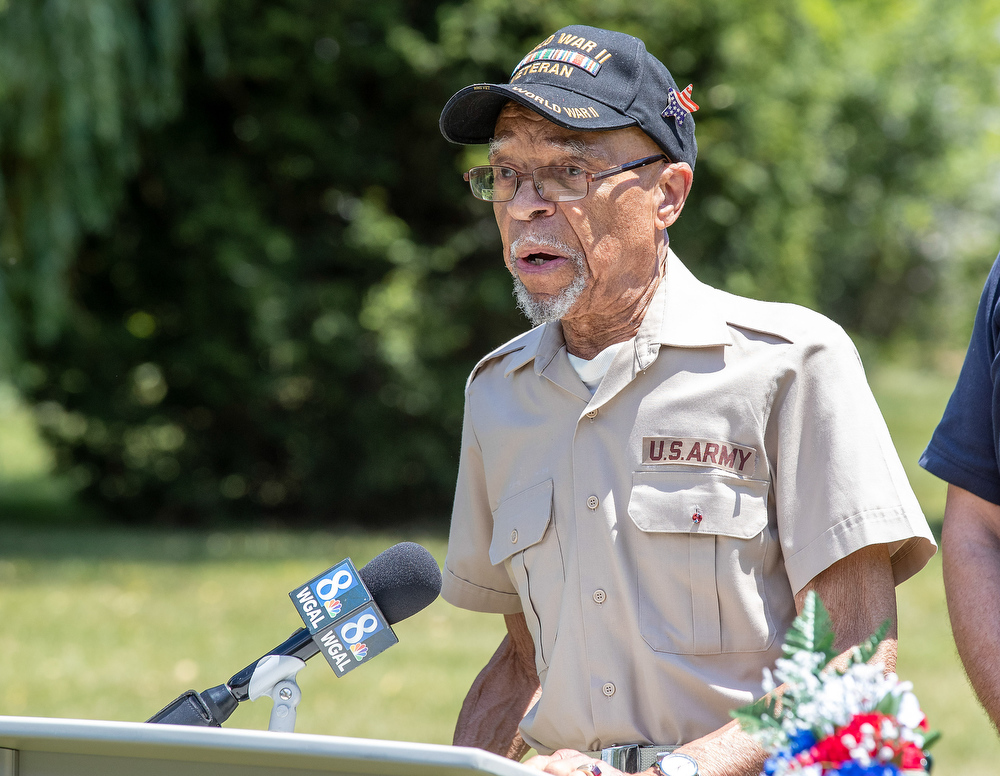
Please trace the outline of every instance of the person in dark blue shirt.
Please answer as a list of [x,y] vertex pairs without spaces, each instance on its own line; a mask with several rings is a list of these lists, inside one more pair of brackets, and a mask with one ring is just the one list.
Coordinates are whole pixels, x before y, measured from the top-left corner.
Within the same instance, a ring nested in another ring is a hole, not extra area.
[[958,650],[970,680],[980,700],[995,725],[1000,729],[1000,663],[997,659],[997,649],[1000,644],[1000,464],[997,457],[1000,446],[1000,383],[998,379],[1000,344],[1000,256],[991,271],[982,294],[967,355],[956,386],[942,418],[920,460],[921,466],[949,483],[942,538],[944,580],[950,618]]

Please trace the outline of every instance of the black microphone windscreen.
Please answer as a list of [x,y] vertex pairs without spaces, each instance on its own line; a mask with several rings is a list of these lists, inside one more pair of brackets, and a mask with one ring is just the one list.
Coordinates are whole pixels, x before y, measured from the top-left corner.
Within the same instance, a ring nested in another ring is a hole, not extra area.
[[359,573],[377,605],[390,625],[405,619],[423,609],[436,599],[440,592],[442,581],[441,571],[430,552],[420,545],[412,542],[402,542],[385,550],[360,569]]

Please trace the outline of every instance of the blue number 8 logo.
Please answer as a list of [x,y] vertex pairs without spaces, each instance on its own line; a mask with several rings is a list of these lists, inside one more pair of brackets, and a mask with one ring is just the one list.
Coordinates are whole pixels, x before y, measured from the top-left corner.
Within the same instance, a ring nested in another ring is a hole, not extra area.
[[332,578],[325,578],[316,584],[316,594],[324,601],[335,598],[339,591],[349,589],[354,583],[353,577],[347,569],[342,569],[335,574]]
[[363,639],[366,634],[375,632],[379,627],[378,619],[370,613],[365,613],[354,622],[350,622],[344,625],[341,630],[341,636],[344,642],[350,645],[356,644]]

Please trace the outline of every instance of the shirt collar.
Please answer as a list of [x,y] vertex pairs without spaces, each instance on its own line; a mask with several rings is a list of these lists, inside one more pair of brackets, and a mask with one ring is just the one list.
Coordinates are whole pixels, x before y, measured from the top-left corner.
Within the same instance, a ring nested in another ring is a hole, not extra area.
[[[660,344],[684,348],[711,347],[729,345],[733,342],[722,307],[721,295],[712,287],[699,281],[672,251],[668,249],[665,274],[655,293],[634,340],[639,369],[644,369],[656,358]],[[534,359],[534,371],[539,375],[565,345],[561,324],[551,321],[532,330],[524,342],[524,347],[508,360],[505,370],[505,377]]]
[[721,294],[714,288],[699,281],[672,251],[668,251],[665,278],[659,290],[664,292],[661,323],[659,329],[659,342],[665,345],[687,348],[722,346],[732,344],[733,340],[727,322]]

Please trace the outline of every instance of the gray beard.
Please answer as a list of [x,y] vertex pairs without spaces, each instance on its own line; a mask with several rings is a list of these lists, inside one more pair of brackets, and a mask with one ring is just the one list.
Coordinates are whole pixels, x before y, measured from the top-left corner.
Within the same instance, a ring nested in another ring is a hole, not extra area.
[[[579,298],[586,286],[586,280],[582,253],[574,250],[562,243],[550,240],[535,241],[536,244],[556,249],[571,261],[574,269],[574,277],[570,284],[553,297],[537,299],[530,294],[517,274],[513,274],[513,293],[519,308],[534,326],[559,320],[568,313]],[[512,266],[520,240],[515,240],[510,249]]]

